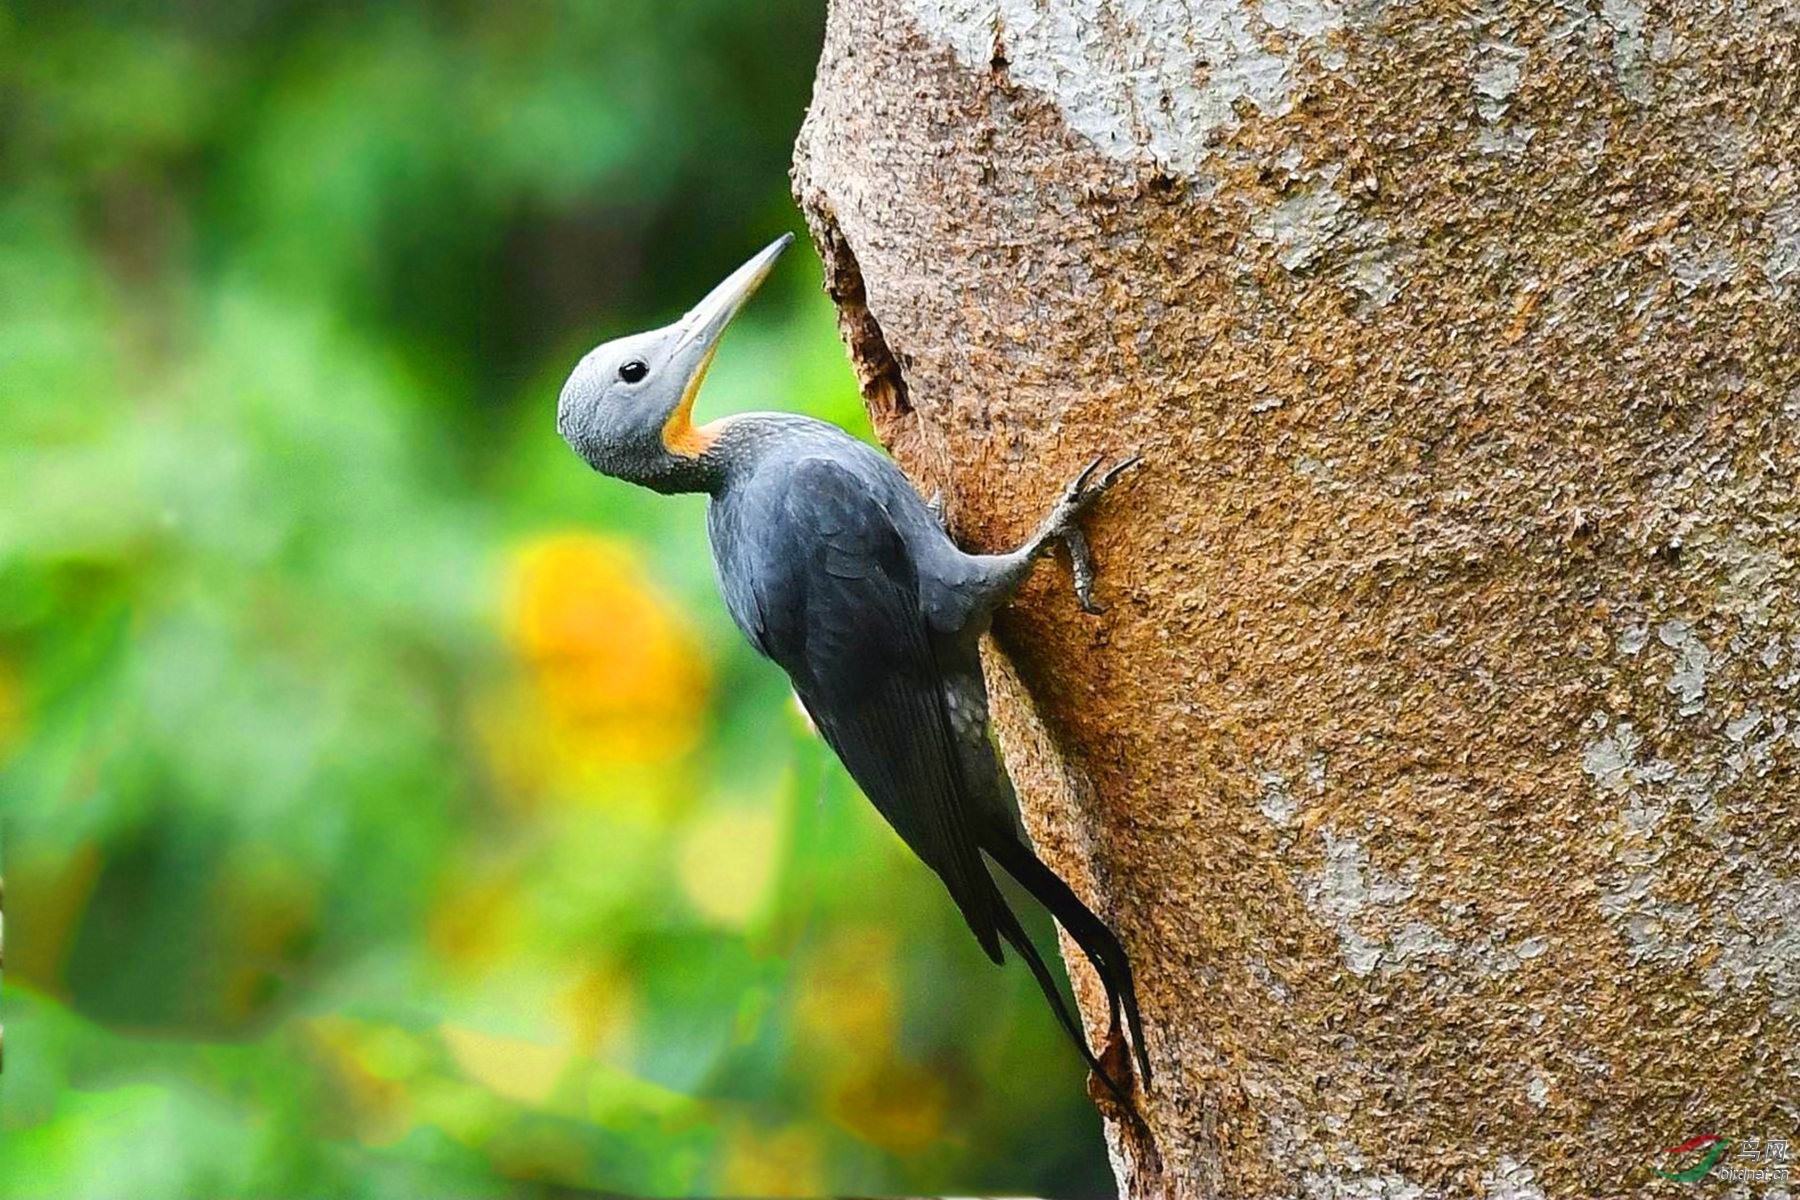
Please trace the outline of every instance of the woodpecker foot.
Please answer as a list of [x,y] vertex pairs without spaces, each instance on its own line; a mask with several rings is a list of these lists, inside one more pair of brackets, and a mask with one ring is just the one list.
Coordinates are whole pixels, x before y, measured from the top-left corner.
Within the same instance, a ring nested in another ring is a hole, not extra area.
[[1063,541],[1069,551],[1074,588],[1079,607],[1089,615],[1099,615],[1105,611],[1104,606],[1093,599],[1093,587],[1095,580],[1095,570],[1091,550],[1084,533],[1079,526],[1073,526],[1063,536]]
[[1098,614],[1104,610],[1092,598],[1096,574],[1090,547],[1078,521],[1127,471],[1141,462],[1141,456],[1133,454],[1103,472],[1099,470],[1105,456],[1096,456],[1065,488],[1044,526],[1046,540],[1061,540],[1069,549],[1077,602],[1085,613]]

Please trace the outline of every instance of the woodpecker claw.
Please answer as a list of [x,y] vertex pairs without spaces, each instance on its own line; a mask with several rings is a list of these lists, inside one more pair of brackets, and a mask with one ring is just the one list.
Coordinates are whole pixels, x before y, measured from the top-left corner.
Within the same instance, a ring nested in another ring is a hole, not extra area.
[[1097,472],[1105,456],[1095,456],[1065,488],[1058,506],[1065,525],[1091,507],[1130,469],[1142,461],[1142,455],[1132,454],[1096,477]]
[[1093,506],[1126,472],[1143,461],[1140,454],[1132,454],[1101,473],[1099,469],[1107,456],[1098,455],[1066,486],[1047,524],[1047,536],[1062,540],[1069,550],[1077,600],[1084,613],[1099,614],[1105,610],[1094,601],[1092,592],[1096,574],[1091,551],[1084,532],[1077,523],[1079,517]]
[[1095,472],[1100,466],[1106,457],[1102,454],[1096,456],[1089,461],[1071,485],[1071,490],[1078,495],[1084,490]]
[[1142,454],[1133,454],[1115,465],[1104,474],[1096,485],[1096,491],[1102,491],[1111,487],[1124,473],[1142,462]]

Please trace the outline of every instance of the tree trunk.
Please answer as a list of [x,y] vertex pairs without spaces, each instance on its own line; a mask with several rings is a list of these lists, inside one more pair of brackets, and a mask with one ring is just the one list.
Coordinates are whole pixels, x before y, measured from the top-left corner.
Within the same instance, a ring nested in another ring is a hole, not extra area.
[[[1800,600],[1796,599],[1800,457],[1800,10],[1769,0],[1679,9],[1632,0],[836,0],[794,174],[878,431],[924,489],[943,488],[965,545],[1014,545],[1090,455],[1141,450],[1146,462],[1090,522],[1105,616],[1077,611],[1065,569],[1043,571],[999,627],[990,665],[1002,738],[1039,848],[1118,930],[1136,963],[1157,1074],[1143,1107],[1151,1138],[1109,1120],[1114,1165],[1129,1196],[1620,1196],[1687,1162],[1657,1149],[1709,1133],[1795,1140],[1800,1008]],[[1105,1021],[1101,991],[1077,969],[1089,1021]]]

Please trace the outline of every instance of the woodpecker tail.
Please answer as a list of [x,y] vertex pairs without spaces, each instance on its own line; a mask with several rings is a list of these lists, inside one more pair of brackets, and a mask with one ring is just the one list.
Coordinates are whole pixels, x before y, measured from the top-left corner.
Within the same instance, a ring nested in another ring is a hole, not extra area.
[[[1052,914],[1082,950],[1099,977],[1108,995],[1112,1029],[1116,1032],[1123,1008],[1142,1081],[1148,1087],[1151,1072],[1129,958],[1115,935],[1019,837],[1008,830],[984,843],[987,853]],[[1058,1007],[1065,1027],[1069,1027],[1092,1064],[1094,1055],[1089,1053],[1079,1027],[1062,1009],[1060,996],[1041,974],[1038,980]],[[1031,954],[1021,948],[1020,954],[1031,962]],[[1106,1074],[1095,1064],[1096,1073]]]
[[[1127,1089],[1109,1072],[1089,1046],[1084,1030],[1078,1018],[1063,997],[1049,968],[1016,917],[1002,899],[998,906],[997,923],[999,932],[1024,960],[1050,1004],[1057,1018],[1094,1074],[1116,1098],[1124,1111],[1133,1112]],[[1117,1029],[1117,1011],[1115,1006],[1113,1017],[1114,1028]]]

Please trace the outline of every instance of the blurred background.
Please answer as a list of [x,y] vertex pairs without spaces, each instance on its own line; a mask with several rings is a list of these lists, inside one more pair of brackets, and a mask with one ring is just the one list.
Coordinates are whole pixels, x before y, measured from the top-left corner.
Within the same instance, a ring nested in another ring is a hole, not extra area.
[[[752,658],[714,596],[698,498],[664,499],[592,476],[556,438],[552,415],[560,379],[591,343],[671,318],[796,218],[785,176],[821,37],[823,0],[320,4],[191,0],[175,3],[0,6],[0,789],[7,903],[0,1197],[508,1197],[569,1188],[644,1194],[1111,1193],[1083,1072],[1022,968],[991,969],[932,875],[912,861],[803,726],[779,672]],[[701,409],[800,407],[867,433],[814,257],[793,252],[727,340]]]

